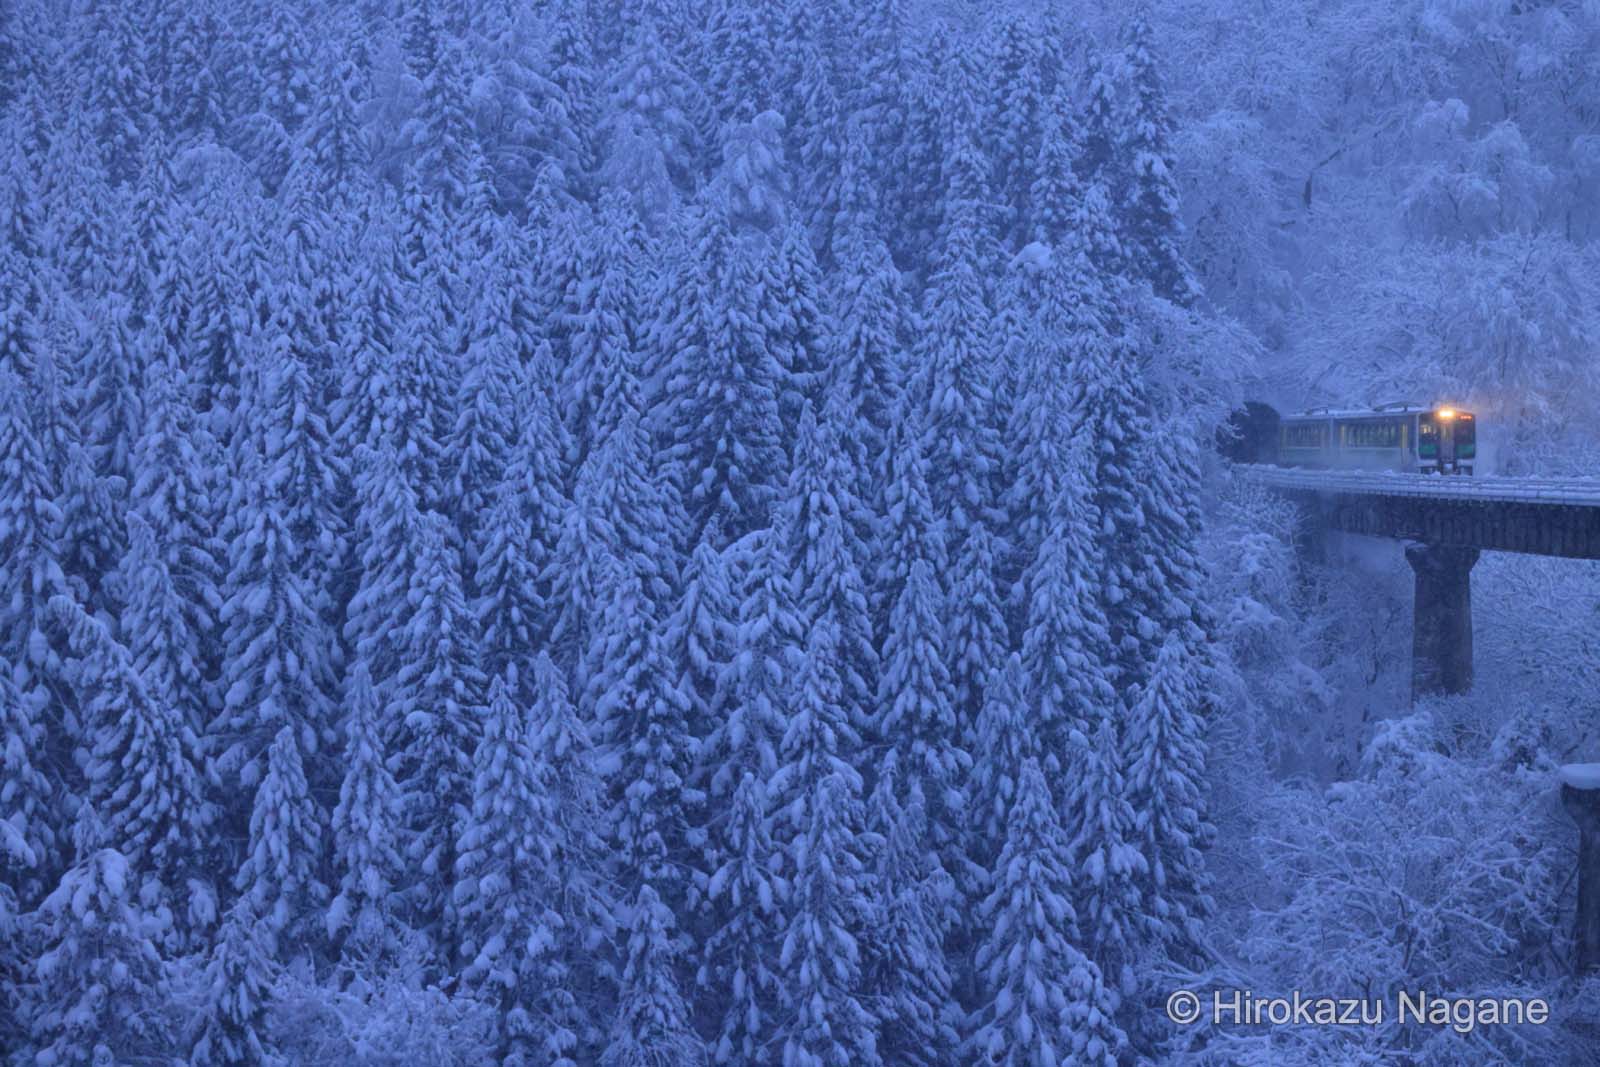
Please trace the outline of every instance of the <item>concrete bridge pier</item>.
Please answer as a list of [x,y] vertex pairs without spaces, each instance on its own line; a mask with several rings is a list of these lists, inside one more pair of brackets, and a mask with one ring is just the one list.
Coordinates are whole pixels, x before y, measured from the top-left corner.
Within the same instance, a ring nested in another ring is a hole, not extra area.
[[1600,968],[1600,764],[1564,766],[1561,771],[1561,796],[1564,806],[1579,828],[1580,837],[1577,903],[1575,931],[1575,970],[1579,976]]
[[1413,634],[1412,700],[1431,694],[1461,694],[1470,690],[1473,680],[1473,663],[1470,573],[1479,556],[1479,549],[1412,542],[1405,546],[1405,555],[1415,574]]

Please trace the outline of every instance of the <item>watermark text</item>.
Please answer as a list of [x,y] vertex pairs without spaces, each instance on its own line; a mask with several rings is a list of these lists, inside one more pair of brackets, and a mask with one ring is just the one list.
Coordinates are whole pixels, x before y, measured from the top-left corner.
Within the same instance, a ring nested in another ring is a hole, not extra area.
[[1241,989],[1214,989],[1205,991],[1176,990],[1166,1000],[1166,1014],[1172,1022],[1185,1026],[1200,1024],[1238,1027],[1315,1026],[1376,1027],[1392,1020],[1400,1024],[1446,1027],[1464,1035],[1482,1027],[1509,1025],[1543,1025],[1550,1020],[1549,1002],[1539,997],[1481,997],[1438,994],[1420,990],[1401,990],[1387,997],[1340,997],[1309,995],[1297,990],[1282,996],[1268,996]]

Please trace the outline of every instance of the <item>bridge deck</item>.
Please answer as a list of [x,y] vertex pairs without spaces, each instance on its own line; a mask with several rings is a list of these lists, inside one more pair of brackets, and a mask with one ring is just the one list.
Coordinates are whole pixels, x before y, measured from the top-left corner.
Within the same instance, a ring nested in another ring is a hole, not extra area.
[[1600,507],[1600,479],[1542,479],[1442,476],[1438,475],[1275,467],[1263,465],[1244,465],[1239,468],[1249,479],[1271,487],[1286,490],[1397,497],[1441,499],[1462,502],[1545,504],[1566,507]]
[[1309,506],[1305,510],[1321,527],[1443,546],[1600,560],[1600,480],[1487,478],[1256,466],[1242,467],[1244,476],[1257,484],[1300,499]]

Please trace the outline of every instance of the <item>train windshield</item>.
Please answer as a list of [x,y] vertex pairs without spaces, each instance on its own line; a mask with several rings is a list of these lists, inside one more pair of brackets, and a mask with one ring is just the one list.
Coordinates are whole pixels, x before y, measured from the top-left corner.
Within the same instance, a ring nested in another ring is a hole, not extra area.
[[1458,457],[1463,458],[1472,458],[1475,453],[1475,419],[1471,414],[1460,413],[1455,420],[1454,431],[1455,450]]
[[1419,436],[1417,453],[1420,458],[1437,458],[1439,446],[1439,425],[1431,415],[1424,415],[1420,417],[1418,430]]

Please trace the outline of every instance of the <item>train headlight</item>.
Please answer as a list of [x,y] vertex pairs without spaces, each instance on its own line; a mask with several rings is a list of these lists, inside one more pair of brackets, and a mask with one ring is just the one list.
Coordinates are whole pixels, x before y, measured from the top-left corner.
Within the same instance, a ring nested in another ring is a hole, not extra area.
[[1450,408],[1441,408],[1436,413],[1438,418],[1446,420],[1455,418],[1456,412]]

